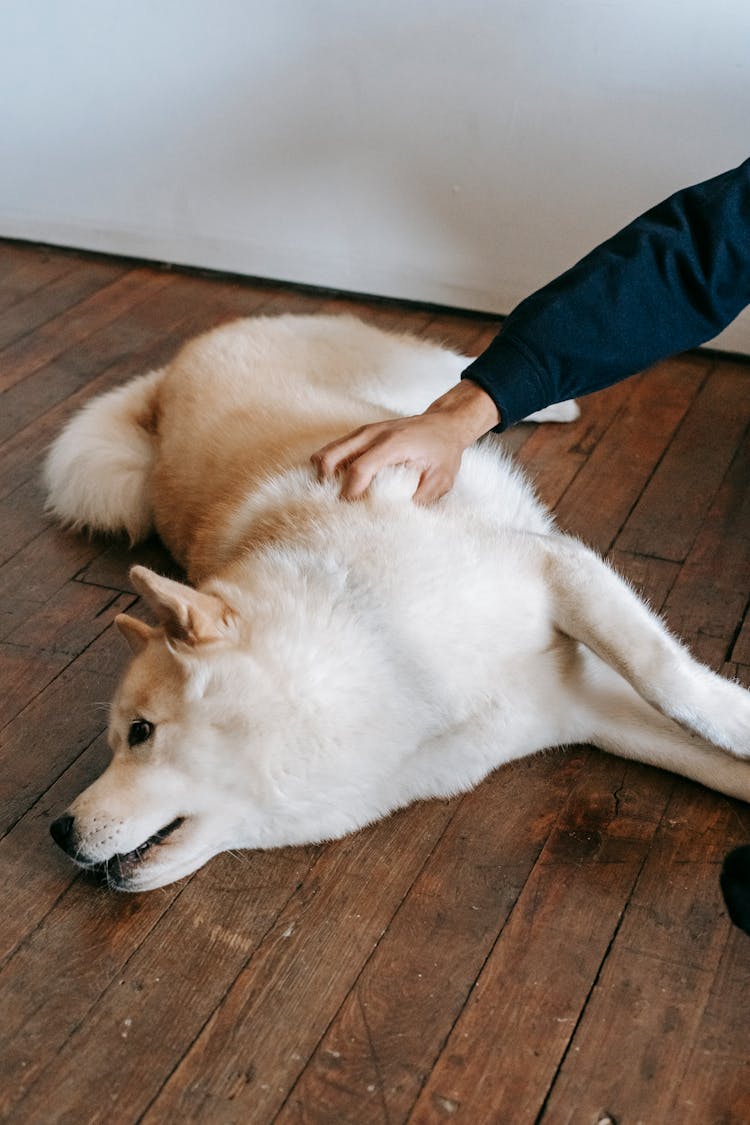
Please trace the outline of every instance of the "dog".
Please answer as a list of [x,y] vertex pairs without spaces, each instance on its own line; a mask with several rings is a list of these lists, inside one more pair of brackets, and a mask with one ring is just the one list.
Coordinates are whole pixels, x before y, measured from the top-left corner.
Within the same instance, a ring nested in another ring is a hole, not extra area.
[[[368,421],[419,412],[457,381],[468,360],[428,341],[381,331],[351,317],[284,316],[241,320],[190,341],[169,364],[89,402],[54,442],[45,464],[49,512],[70,528],[129,535],[134,544],[155,530],[187,575],[189,586],[134,565],[130,577],[159,624],[120,614],[116,623],[133,653],[113,701],[108,735],[113,761],[50,827],[55,840],[79,866],[105,872],[111,887],[143,892],[186,876],[222,850],[302,844],[337,838],[416,800],[466,792],[501,764],[562,744],[589,743],[618,755],[672,770],[733,797],[750,800],[750,692],[698,664],[622,579],[581,542],[562,533],[492,436],[466,451],[453,491],[429,507],[412,503],[419,473],[407,466],[383,470],[360,502],[343,502],[336,481],[318,480],[309,461],[313,450]],[[562,403],[535,416],[540,421],[575,417],[576,404]]]

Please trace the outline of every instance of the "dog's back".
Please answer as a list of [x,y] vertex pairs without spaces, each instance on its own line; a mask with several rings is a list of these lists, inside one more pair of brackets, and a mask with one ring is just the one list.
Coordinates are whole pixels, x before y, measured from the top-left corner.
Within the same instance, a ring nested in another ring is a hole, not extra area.
[[[304,483],[312,480],[309,455],[325,443],[371,420],[420,411],[457,381],[467,360],[437,345],[414,337],[385,333],[351,317],[282,317],[241,320],[210,332],[188,343],[167,367],[96,399],[72,421],[51,449],[46,468],[50,511],[65,524],[107,532],[126,531],[134,543],[155,529],[194,581],[204,578],[222,564],[253,499],[273,482],[278,506],[304,502]],[[550,523],[527,486],[495,449],[467,451],[454,495],[444,507],[446,517],[464,519],[469,507],[482,519],[544,532]],[[387,472],[373,491],[388,489],[408,500],[416,484],[413,472]]]

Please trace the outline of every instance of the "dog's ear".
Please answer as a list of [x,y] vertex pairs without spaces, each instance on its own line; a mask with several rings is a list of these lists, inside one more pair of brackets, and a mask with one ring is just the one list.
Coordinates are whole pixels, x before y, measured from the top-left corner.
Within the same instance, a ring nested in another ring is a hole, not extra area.
[[136,590],[140,593],[157,616],[169,637],[184,644],[193,645],[219,640],[226,637],[230,614],[229,608],[219,597],[198,591],[186,585],[159,575],[143,566],[133,566],[130,571],[130,578]]
[[144,648],[149,638],[154,634],[155,630],[146,623],[126,614],[118,614],[115,619],[115,625],[124,637],[133,653],[137,654]]

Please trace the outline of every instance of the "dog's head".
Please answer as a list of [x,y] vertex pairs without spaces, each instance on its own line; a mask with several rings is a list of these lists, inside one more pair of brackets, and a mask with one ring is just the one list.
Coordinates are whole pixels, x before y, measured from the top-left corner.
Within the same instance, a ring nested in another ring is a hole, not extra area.
[[109,729],[112,760],[105,772],[50,826],[55,841],[82,867],[101,871],[117,889],[141,891],[167,884],[197,869],[212,856],[227,849],[309,843],[345,835],[403,803],[402,790],[392,784],[399,763],[417,741],[414,725],[421,714],[410,680],[381,630],[370,622],[359,586],[349,589],[345,572],[332,565],[306,565],[303,574],[281,554],[268,562],[268,570],[237,587],[218,583],[199,591],[135,566],[131,580],[159,619],[156,627],[122,614],[116,622],[134,654],[113,699]]
[[134,654],[112,703],[108,737],[113,759],[105,772],[50,827],[55,841],[82,867],[100,870],[117,889],[144,890],[163,885],[193,871],[213,855],[236,843],[243,830],[238,822],[252,811],[255,789],[262,784],[262,764],[255,760],[237,762],[249,743],[248,694],[256,677],[247,674],[247,655],[238,641],[238,626],[232,611],[222,599],[159,576],[142,566],[130,571],[135,585],[157,615],[160,625],[153,627],[124,614],[116,622]]

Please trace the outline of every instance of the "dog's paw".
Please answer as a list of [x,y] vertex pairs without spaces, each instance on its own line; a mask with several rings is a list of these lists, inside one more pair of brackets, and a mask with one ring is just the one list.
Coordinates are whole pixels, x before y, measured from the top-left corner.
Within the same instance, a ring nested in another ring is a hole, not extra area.
[[[740,684],[712,673],[709,679],[701,675],[700,682],[694,681],[692,696],[695,718],[694,728],[715,744],[735,756],[746,760],[750,759],[750,692]],[[702,724],[705,730],[699,730]]]
[[580,408],[575,400],[567,400],[562,402],[551,405],[528,416],[524,421],[542,422],[557,422],[562,423],[575,421],[580,415]]

